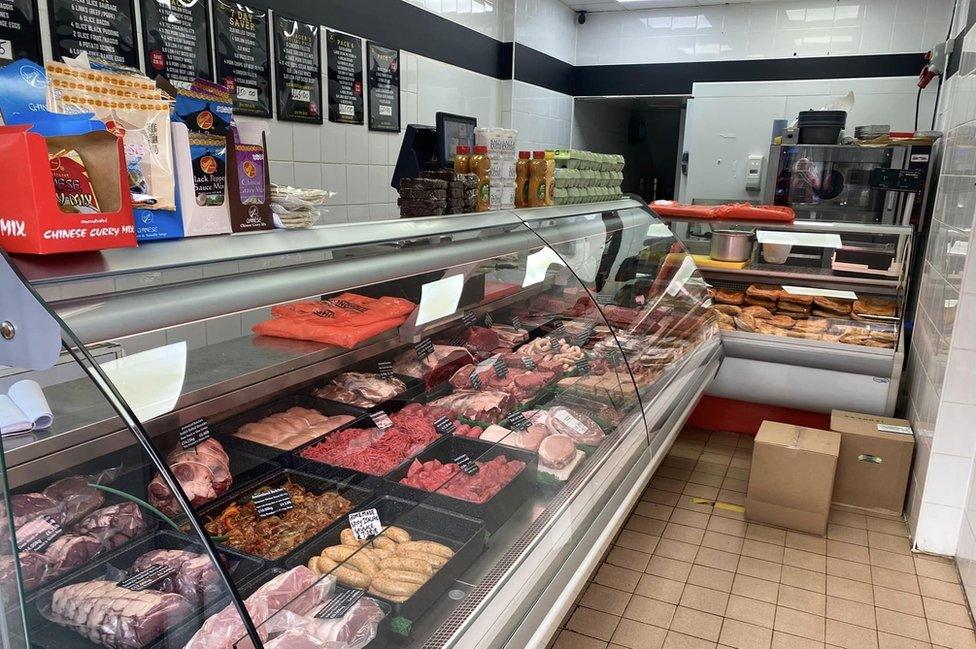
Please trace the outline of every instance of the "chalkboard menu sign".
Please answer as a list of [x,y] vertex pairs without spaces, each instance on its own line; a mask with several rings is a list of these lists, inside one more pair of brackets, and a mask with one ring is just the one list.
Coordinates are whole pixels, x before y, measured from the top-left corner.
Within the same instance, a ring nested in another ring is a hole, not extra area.
[[64,57],[74,57],[86,51],[90,56],[115,64],[137,68],[136,33],[132,0],[49,0],[50,27],[53,59],[60,62]]
[[36,0],[0,0],[0,67],[14,60],[26,58],[38,63],[42,63]]
[[147,74],[151,79],[161,74],[178,87],[188,88],[195,78],[213,79],[213,71],[210,40],[211,28],[206,0],[141,0],[141,11],[144,54]]
[[244,5],[215,0],[214,5],[215,36],[217,57],[217,81],[229,88],[234,98],[234,110],[237,114],[264,117],[272,117],[270,50],[268,16],[267,11],[254,9]]
[[322,96],[320,39],[319,27],[286,17],[275,13],[274,18],[274,32],[276,64],[276,86],[278,117],[282,120],[322,124],[323,119],[321,110]]
[[372,42],[367,42],[367,83],[369,118],[368,126],[369,130],[400,132],[400,63],[399,50],[387,48]]
[[363,42],[360,38],[328,30],[327,35],[327,45],[329,120],[336,123],[360,125],[364,124],[363,93]]

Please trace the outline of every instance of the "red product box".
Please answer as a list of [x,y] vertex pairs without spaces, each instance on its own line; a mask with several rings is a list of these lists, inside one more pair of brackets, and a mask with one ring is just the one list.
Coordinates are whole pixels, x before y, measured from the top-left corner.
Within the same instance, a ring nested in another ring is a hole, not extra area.
[[[136,237],[122,139],[107,131],[95,131],[80,135],[45,137],[29,131],[30,125],[0,127],[0,162],[4,171],[0,178],[0,247],[11,253],[50,254],[136,246]],[[75,149],[84,163],[101,212],[95,213],[70,213],[60,211],[48,156],[65,149]]]

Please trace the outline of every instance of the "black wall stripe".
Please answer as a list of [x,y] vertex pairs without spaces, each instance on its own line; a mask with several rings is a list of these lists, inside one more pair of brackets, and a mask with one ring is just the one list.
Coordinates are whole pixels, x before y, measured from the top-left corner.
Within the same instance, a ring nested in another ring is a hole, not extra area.
[[575,68],[575,96],[691,94],[693,82],[708,82],[803,80],[870,77],[916,76],[924,65],[923,54],[889,54],[879,55],[814,57],[778,59],[622,65],[580,66]]
[[571,64],[528,47],[519,43],[515,43],[514,57],[515,65],[514,78],[519,81],[539,86],[568,95],[574,94],[576,73],[577,69]]

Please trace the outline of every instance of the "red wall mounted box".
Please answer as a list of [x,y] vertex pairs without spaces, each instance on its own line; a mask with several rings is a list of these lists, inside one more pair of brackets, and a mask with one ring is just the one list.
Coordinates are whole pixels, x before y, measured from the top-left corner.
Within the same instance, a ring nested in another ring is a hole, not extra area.
[[[0,127],[0,223],[0,247],[12,253],[50,254],[136,246],[136,237],[122,139],[107,131],[95,131],[80,135],[45,137],[29,131],[27,125]],[[95,213],[70,213],[61,211],[56,197],[48,155],[64,149],[75,149],[82,158],[100,208],[105,211]]]

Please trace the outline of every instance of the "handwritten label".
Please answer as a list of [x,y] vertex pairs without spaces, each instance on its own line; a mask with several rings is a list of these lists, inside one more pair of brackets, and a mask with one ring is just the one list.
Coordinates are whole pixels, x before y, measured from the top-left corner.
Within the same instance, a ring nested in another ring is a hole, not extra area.
[[377,511],[374,507],[366,510],[353,512],[349,513],[349,525],[356,540],[363,541],[378,536],[382,531],[382,525]]
[[393,377],[393,365],[392,361],[380,361],[378,364],[379,373],[380,377],[384,379],[388,379]]
[[507,419],[508,427],[513,430],[525,430],[529,428],[530,424],[522,412],[512,412]]
[[523,366],[528,370],[534,370],[538,367],[531,356],[522,356],[521,359]]
[[582,375],[588,375],[591,370],[589,361],[587,358],[583,358],[576,361],[575,366],[577,374]]
[[133,591],[142,591],[156,584],[166,578],[172,575],[177,571],[176,567],[159,564],[151,564],[149,567],[136,573],[117,583],[118,586]]
[[266,492],[257,493],[252,496],[252,502],[256,509],[258,516],[263,519],[273,515],[278,515],[287,512],[295,507],[288,492],[283,488],[276,488]]
[[484,317],[484,323],[487,328],[491,328],[493,324],[493,320],[490,314],[486,313]]
[[482,389],[483,384],[476,370],[471,372],[470,377],[469,377],[473,388],[478,390]]
[[206,419],[200,418],[181,427],[179,433],[179,438],[180,444],[184,451],[195,447],[212,436]]
[[440,434],[452,434],[456,429],[454,422],[449,418],[445,416],[437,419],[432,423],[436,431]]
[[315,615],[316,618],[323,619],[339,619],[344,618],[349,611],[359,600],[364,594],[365,590],[351,590],[343,589],[337,591],[336,595]]
[[507,377],[508,373],[508,367],[504,360],[500,356],[493,364],[493,369],[495,373],[498,378],[503,379]]
[[38,525],[40,527],[43,521],[43,529],[29,539],[22,543],[18,543],[18,548],[20,552],[29,552],[40,553],[47,549],[53,541],[60,537],[65,532],[56,519],[49,515],[43,515],[39,520],[33,523],[29,523],[18,530],[19,535],[27,531],[28,526]]
[[418,359],[422,361],[432,354],[434,353],[434,344],[429,338],[425,338],[415,345],[415,348]]
[[522,329],[522,324],[520,318],[517,316],[513,316],[511,322],[512,325],[516,332]]
[[472,476],[477,474],[479,470],[478,464],[466,454],[462,454],[454,458],[454,463],[458,465],[459,469],[466,474]]
[[370,413],[370,416],[377,428],[384,430],[393,427],[393,423],[385,411],[380,410],[380,411],[374,413]]
[[465,311],[462,315],[462,322],[464,325],[469,327],[477,325],[477,318],[474,313],[469,311]]

